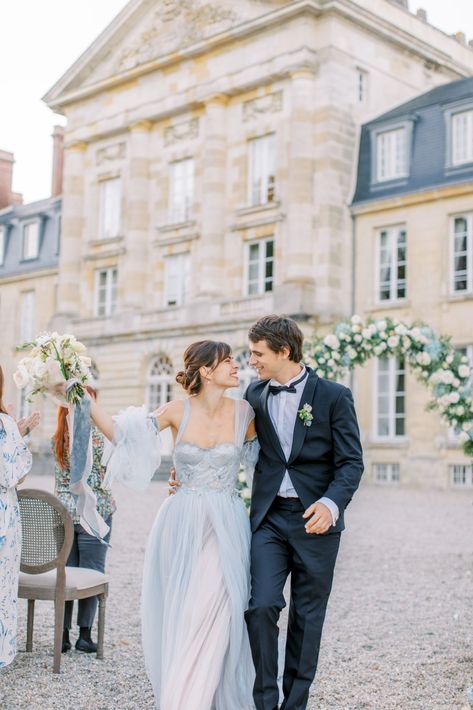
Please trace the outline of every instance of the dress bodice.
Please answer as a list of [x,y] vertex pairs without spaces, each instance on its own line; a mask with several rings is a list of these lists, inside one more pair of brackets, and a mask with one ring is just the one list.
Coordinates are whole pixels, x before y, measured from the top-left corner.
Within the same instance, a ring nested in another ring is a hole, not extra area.
[[223,443],[211,448],[203,448],[188,442],[176,444],[174,455],[174,460],[177,478],[181,483],[182,489],[209,491],[223,491],[232,492],[235,488],[235,484],[240,465],[241,451],[234,443]]
[[235,401],[235,414],[234,441],[220,443],[213,447],[205,448],[188,441],[182,441],[182,437],[189,419],[190,411],[190,403],[188,398],[185,402],[182,420],[177,434],[174,452],[174,463],[176,470],[176,476],[181,484],[179,490],[190,492],[226,492],[231,493],[235,491],[236,481],[243,455],[243,450],[248,444],[245,440],[246,431],[250,422],[254,415],[250,406],[245,400]]

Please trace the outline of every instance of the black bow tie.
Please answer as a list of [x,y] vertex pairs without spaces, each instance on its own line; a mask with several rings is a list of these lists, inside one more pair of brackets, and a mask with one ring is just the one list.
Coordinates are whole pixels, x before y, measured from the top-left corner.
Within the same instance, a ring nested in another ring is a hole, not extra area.
[[290,385],[283,385],[279,386],[275,385],[269,385],[269,393],[275,395],[276,395],[283,391],[292,393],[296,393],[296,385],[300,384],[307,376],[307,371],[306,373],[305,369],[303,375],[297,380]]

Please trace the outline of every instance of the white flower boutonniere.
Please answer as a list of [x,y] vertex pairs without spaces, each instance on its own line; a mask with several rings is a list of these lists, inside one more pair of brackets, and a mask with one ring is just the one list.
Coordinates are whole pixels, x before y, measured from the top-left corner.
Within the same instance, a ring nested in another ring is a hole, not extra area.
[[298,410],[298,415],[301,420],[305,426],[309,427],[312,423],[314,418],[312,414],[312,406],[307,403],[303,405],[302,409]]

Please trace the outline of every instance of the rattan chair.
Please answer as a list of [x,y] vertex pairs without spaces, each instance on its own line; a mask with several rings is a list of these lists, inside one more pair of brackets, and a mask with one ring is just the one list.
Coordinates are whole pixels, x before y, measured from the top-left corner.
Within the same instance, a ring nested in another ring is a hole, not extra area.
[[62,638],[65,602],[95,596],[99,598],[97,658],[103,659],[105,608],[106,597],[108,593],[108,576],[96,570],[65,566],[73,541],[74,528],[72,519],[67,509],[54,495],[40,490],[25,489],[18,492],[22,529],[22,547],[18,597],[28,599],[26,651],[31,652],[33,647],[34,600],[51,600],[55,603],[54,651],[53,672],[60,673]]

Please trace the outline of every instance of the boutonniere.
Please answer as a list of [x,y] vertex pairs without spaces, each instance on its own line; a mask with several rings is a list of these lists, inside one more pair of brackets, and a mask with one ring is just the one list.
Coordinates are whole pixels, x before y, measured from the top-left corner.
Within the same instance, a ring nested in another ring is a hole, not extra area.
[[303,405],[302,409],[298,410],[298,415],[301,420],[305,426],[310,427],[312,423],[314,418],[312,414],[312,406],[307,403]]

